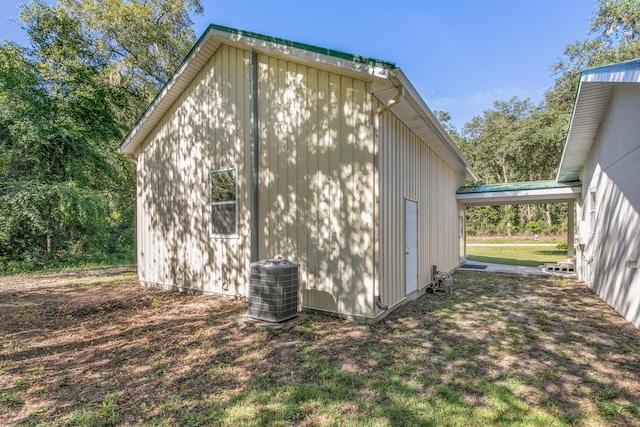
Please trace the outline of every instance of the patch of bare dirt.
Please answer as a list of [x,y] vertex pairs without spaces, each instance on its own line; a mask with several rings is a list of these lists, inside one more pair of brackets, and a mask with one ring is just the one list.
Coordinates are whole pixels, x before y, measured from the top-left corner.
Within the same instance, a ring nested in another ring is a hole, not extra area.
[[[204,359],[199,361],[197,355],[205,342],[207,349],[223,352],[228,341],[234,341],[226,334],[217,335],[213,332],[230,326],[230,316],[243,312],[243,304],[232,299],[185,295],[179,293],[146,288],[139,285],[131,269],[102,269],[18,277],[14,280],[4,277],[0,283],[0,390],[5,390],[4,398],[0,396],[0,423],[25,422],[30,423],[41,418],[32,414],[44,414],[46,419],[64,419],[76,409],[98,407],[108,398],[120,400],[147,395],[158,389],[168,389],[163,393],[170,394],[172,387],[181,387],[173,377],[174,367],[179,362],[205,363],[210,354],[204,353]],[[184,359],[184,349],[195,348],[191,358]],[[194,367],[188,363],[184,364],[186,370]]]
[[[434,405],[451,396],[458,410],[508,408],[516,413],[538,410],[562,424],[640,425],[640,332],[617,314],[579,282],[473,272],[455,273],[453,294],[428,294],[396,310],[378,325],[364,325],[311,313],[292,328],[274,332],[236,321],[247,311],[243,302],[227,298],[203,295],[196,296],[142,287],[131,269],[104,269],[64,273],[0,278],[0,425],[138,425],[143,424],[188,425],[225,424],[222,413],[232,422],[238,409],[277,402],[282,413],[262,411],[236,419],[257,422],[267,415],[283,424],[340,424],[334,413],[325,412],[320,402],[293,392],[292,385],[315,392],[330,386],[343,393],[334,408],[350,420],[358,414],[377,414],[379,423],[391,422],[398,410],[394,400],[430,400]],[[403,423],[420,424],[426,414],[405,409]]]

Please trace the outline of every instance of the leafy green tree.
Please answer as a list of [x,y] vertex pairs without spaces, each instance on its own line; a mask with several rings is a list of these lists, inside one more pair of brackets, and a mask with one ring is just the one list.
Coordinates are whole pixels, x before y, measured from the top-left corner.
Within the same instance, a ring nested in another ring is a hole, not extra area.
[[577,90],[579,72],[585,69],[635,59],[640,57],[640,6],[637,0],[599,0],[597,8],[592,18],[590,31],[586,38],[569,45],[564,49],[564,58],[553,65],[552,70],[558,76],[554,86],[547,94],[547,102],[550,107],[566,114],[571,112]]
[[4,183],[0,188],[0,270],[17,271],[42,267],[48,264],[73,260],[79,261],[98,260],[110,245],[107,227],[105,204],[98,192],[80,188],[73,183],[40,184],[31,182]]
[[562,152],[568,124],[568,117],[557,113],[543,105],[529,110],[526,116],[518,123],[512,139],[516,141],[513,148],[513,179],[519,181],[533,181],[554,179]]
[[138,98],[138,108],[144,108],[166,82],[195,42],[195,35],[192,29],[191,14],[201,14],[203,10],[199,0],[59,0],[57,6],[49,6],[40,0],[35,0],[23,6],[21,17],[41,64],[48,66],[55,74],[56,66],[81,72],[85,70],[98,73],[104,84],[124,89],[127,94]]
[[460,134],[456,128],[451,122],[452,118],[448,112],[439,110],[434,110],[433,113],[436,119],[437,119],[453,140],[455,142],[459,145],[461,138]]
[[[599,0],[592,21],[592,25],[587,37],[568,46],[564,51],[564,57],[551,68],[557,77],[555,84],[546,94],[544,104],[537,106],[514,98],[506,102],[496,102],[493,109],[484,112],[483,116],[474,118],[470,123],[466,124],[459,142],[460,147],[480,176],[482,182],[491,183],[554,179],[559,162],[577,90],[579,74],[583,69],[640,58],[640,6],[637,0]],[[487,223],[495,223],[494,230],[505,229],[505,224],[510,224],[509,230],[551,232],[562,231],[566,226],[566,207],[562,204],[551,205],[507,207],[500,207],[501,221],[481,221],[479,217],[494,212],[470,208],[472,220],[467,224],[476,225],[479,231],[486,230]]]
[[491,234],[495,232],[496,228],[500,222],[501,214],[501,209],[497,206],[481,206],[479,207],[473,207],[467,208],[466,222],[467,234],[474,235]]
[[[485,111],[483,117],[477,117],[467,124],[460,141],[460,148],[468,158],[484,183],[509,183],[527,181],[553,179],[563,146],[565,126],[557,116],[542,106],[534,106],[530,101],[513,98],[507,102],[495,102],[493,109]],[[551,219],[558,216],[555,211],[562,209],[560,205],[522,205],[520,206],[503,206],[490,210],[475,208],[468,208],[469,219],[467,223],[470,233],[491,233],[510,234],[531,231],[531,224],[536,224],[536,230],[547,232],[559,230],[558,226],[551,223]],[[498,220],[484,221],[480,217],[488,214],[500,216]]]
[[198,0],[61,0],[54,7],[37,0],[22,6],[21,19],[32,43],[28,48],[9,43],[0,44],[0,271],[23,261],[26,269],[54,262],[85,261],[120,251],[131,251],[133,247],[135,198],[135,171],[131,162],[117,153],[117,148],[126,132],[176,68],[195,40],[190,14],[203,12]]
[[518,166],[526,162],[523,147],[528,136],[523,132],[527,119],[536,109],[529,100],[520,100],[514,97],[507,102],[495,101],[493,109],[485,111],[482,117],[474,117],[471,122],[466,124],[460,143],[460,148],[470,161],[484,183],[507,183],[519,180],[522,174]]

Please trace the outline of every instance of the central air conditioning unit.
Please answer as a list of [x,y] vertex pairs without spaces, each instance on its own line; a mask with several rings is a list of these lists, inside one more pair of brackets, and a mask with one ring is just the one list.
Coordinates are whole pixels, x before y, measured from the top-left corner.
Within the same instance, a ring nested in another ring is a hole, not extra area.
[[250,287],[249,292],[248,315],[254,318],[271,322],[282,322],[298,316],[299,270],[299,265],[283,259],[276,258],[274,259],[267,259],[252,263],[250,267]]

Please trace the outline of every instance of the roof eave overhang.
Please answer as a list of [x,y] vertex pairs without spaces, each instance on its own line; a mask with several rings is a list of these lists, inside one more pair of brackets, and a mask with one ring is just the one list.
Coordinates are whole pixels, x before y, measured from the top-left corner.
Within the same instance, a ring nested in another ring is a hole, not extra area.
[[211,25],[208,30],[213,37],[232,46],[236,46],[245,49],[249,48],[261,52],[279,55],[283,57],[295,57],[311,64],[322,64],[326,66],[379,78],[387,79],[395,72],[396,68],[394,64],[388,62],[355,55],[348,54],[318,47],[289,41],[273,37],[268,37],[249,32],[241,31],[219,26]]
[[388,62],[344,53],[276,38],[263,36],[257,34],[215,25],[210,25],[160,92],[156,96],[142,116],[124,139],[119,149],[120,153],[135,155],[144,140],[202,68],[208,60],[222,44],[263,52],[278,56],[295,57],[303,62],[311,64],[321,64],[326,67],[348,73],[369,76],[373,79],[389,80],[397,71],[395,65]]
[[207,30],[200,38],[175,72],[151,103],[123,141],[119,149],[120,153],[136,155],[139,147],[147,136],[164,115],[206,62],[219,46],[214,40],[213,32]]
[[466,179],[477,181],[479,177],[468,162],[458,147],[445,130],[439,121],[435,117],[432,112],[414,87],[404,73],[400,70],[395,77],[401,82],[409,96],[409,102],[413,104],[418,113],[438,137],[436,142],[432,147],[437,154],[446,162],[456,170],[460,175]]
[[581,186],[575,186],[573,187],[568,187],[548,189],[522,190],[494,192],[486,192],[457,194],[457,200],[468,206],[507,205],[546,203],[558,203],[576,200],[582,192]]
[[[478,176],[447,132],[433,114],[417,91],[400,69],[388,78],[393,88],[403,86],[403,100],[391,108],[392,112],[444,161],[462,177],[466,179],[479,180]],[[396,91],[392,89],[386,89],[373,94],[382,102],[386,103],[395,95]]]
[[569,128],[556,178],[556,182],[565,182],[579,179],[592,146],[596,139],[613,90],[614,84],[619,83],[640,83],[640,60],[634,60],[586,70],[581,73],[575,104],[570,122]]
[[135,157],[144,141],[209,59],[222,44],[253,50],[277,56],[296,58],[304,63],[323,66],[338,72],[360,76],[367,76],[375,83],[374,88],[383,90],[400,86],[404,87],[404,106],[391,108],[404,123],[426,143],[463,178],[477,180],[478,176],[402,71],[392,63],[344,53],[215,25],[210,25],[172,76],[125,138],[118,151]]
[[613,83],[605,82],[586,82],[581,79],[565,143],[556,178],[557,182],[571,181],[580,179],[582,169],[598,133],[602,119],[606,110],[613,87]]

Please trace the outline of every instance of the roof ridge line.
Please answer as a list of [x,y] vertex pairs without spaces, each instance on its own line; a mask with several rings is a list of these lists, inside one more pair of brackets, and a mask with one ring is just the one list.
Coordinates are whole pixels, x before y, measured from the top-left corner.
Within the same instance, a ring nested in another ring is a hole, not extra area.
[[239,29],[211,23],[208,27],[205,34],[211,30],[215,30],[228,33],[252,38],[285,46],[304,50],[315,53],[322,54],[367,65],[381,67],[390,70],[397,68],[396,64],[393,62],[379,59],[346,52],[311,44],[292,40]]

